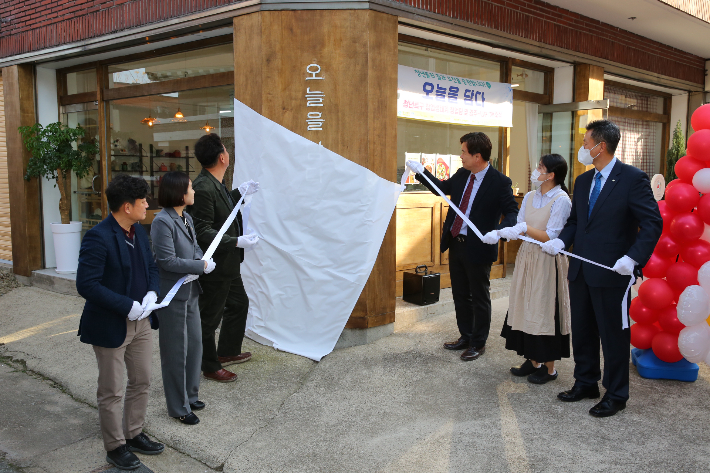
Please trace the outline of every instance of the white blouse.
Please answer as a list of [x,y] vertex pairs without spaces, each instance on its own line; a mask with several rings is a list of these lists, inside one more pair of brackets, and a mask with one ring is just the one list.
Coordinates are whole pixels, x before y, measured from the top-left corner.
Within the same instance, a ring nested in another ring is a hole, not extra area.
[[[533,208],[538,209],[546,205],[560,193],[564,194],[554,202],[551,207],[551,214],[546,227],[546,232],[551,240],[557,238],[561,232],[570,214],[572,204],[570,199],[561,188],[561,186],[557,185],[543,195],[539,189],[535,191],[532,202]],[[528,192],[523,199],[520,210],[517,217],[517,223],[521,223],[525,221],[525,211],[528,198],[530,194]]]

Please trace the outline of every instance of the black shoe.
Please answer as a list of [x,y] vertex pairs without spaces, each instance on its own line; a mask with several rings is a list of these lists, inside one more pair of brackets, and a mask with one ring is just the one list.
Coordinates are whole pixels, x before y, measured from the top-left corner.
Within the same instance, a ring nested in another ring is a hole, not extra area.
[[595,417],[609,417],[614,415],[626,407],[626,401],[616,401],[610,398],[605,395],[600,402],[590,409],[589,414]]
[[479,347],[474,347],[472,346],[463,352],[460,357],[462,361],[472,361],[477,359],[485,353],[485,346]]
[[198,417],[193,413],[195,412],[191,412],[185,416],[175,417],[174,418],[185,424],[190,425],[195,425],[199,423],[200,421]]
[[510,368],[510,372],[515,376],[527,376],[533,373],[535,373],[538,368],[535,368],[530,360],[526,360],[522,365],[518,367],[514,367]]
[[206,405],[203,401],[199,401],[199,400],[192,403],[190,403],[191,410],[194,411],[204,409]]
[[141,466],[141,462],[136,455],[129,451],[128,446],[124,444],[106,454],[106,461],[120,470],[135,470]]
[[136,452],[148,455],[157,455],[163,452],[164,448],[163,444],[156,442],[150,440],[144,433],[141,433],[134,438],[125,440],[128,447],[132,452]]
[[594,385],[590,387],[582,387],[575,384],[572,389],[559,393],[557,397],[562,401],[567,402],[576,402],[588,398],[592,399],[599,398],[600,394],[598,386]]
[[461,350],[469,348],[470,345],[468,341],[460,337],[457,341],[444,343],[444,348],[450,350]]
[[538,369],[532,374],[527,377],[528,382],[535,384],[544,384],[550,381],[556,380],[558,376],[558,373],[550,374],[548,369],[543,363],[542,366]]

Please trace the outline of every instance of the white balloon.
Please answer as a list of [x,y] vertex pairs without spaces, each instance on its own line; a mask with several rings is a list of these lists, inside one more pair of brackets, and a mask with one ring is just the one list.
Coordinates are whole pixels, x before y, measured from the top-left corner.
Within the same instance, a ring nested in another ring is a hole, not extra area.
[[684,290],[679,298],[677,305],[677,316],[679,321],[688,327],[699,323],[705,321],[710,312],[710,298],[703,288],[698,285],[690,285]]
[[704,224],[704,229],[703,233],[700,238],[701,239],[710,242],[710,225],[706,224]]
[[697,363],[705,360],[710,351],[710,327],[704,322],[682,329],[679,335],[678,342],[679,349],[684,358],[693,363]]
[[710,296],[710,261],[702,265],[698,272],[698,276],[697,277],[700,285]]
[[710,365],[710,352],[709,352],[704,361],[706,364]]
[[693,177],[692,182],[693,186],[701,193],[705,194],[710,192],[710,168],[705,168],[697,171]]

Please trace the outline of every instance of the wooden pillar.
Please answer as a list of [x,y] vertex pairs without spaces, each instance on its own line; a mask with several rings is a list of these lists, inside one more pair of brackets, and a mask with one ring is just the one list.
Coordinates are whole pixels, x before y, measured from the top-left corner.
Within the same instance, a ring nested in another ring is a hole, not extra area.
[[[579,102],[591,100],[602,100],[604,97],[604,71],[603,67],[586,64],[577,64],[575,66],[574,101]],[[577,111],[576,114],[574,128],[574,152],[576,153],[583,144],[586,124],[592,121],[604,118],[601,110]],[[592,166],[584,166],[577,161],[575,153],[572,160],[573,164],[573,175],[571,192],[574,192],[573,185],[576,178]]]
[[41,227],[40,182],[36,177],[27,182],[24,177],[29,159],[31,155],[22,142],[18,127],[35,125],[36,121],[35,111],[34,68],[30,65],[16,65],[3,68],[6,139],[8,159],[8,180],[11,208],[10,213],[13,263],[13,270],[16,274],[29,277],[33,271],[42,267],[42,231]]
[[[397,130],[396,102],[397,94],[397,17],[369,10],[307,10],[303,11],[261,11],[234,18],[235,97],[264,116],[297,133],[369,169],[389,181],[396,182]],[[396,270],[395,265],[395,220],[393,216],[372,272],[345,328],[369,328],[394,322]],[[324,93],[323,107],[306,107],[306,88]],[[325,121],[321,130],[308,130],[306,119],[309,112],[320,112]],[[309,72],[323,80],[305,80]]]

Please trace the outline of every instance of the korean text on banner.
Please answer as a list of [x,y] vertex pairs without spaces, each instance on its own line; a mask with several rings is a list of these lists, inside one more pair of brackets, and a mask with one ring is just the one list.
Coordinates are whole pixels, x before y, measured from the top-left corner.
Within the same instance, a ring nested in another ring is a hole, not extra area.
[[398,65],[398,84],[397,117],[453,124],[499,127],[512,127],[513,95],[511,84],[475,80]]

